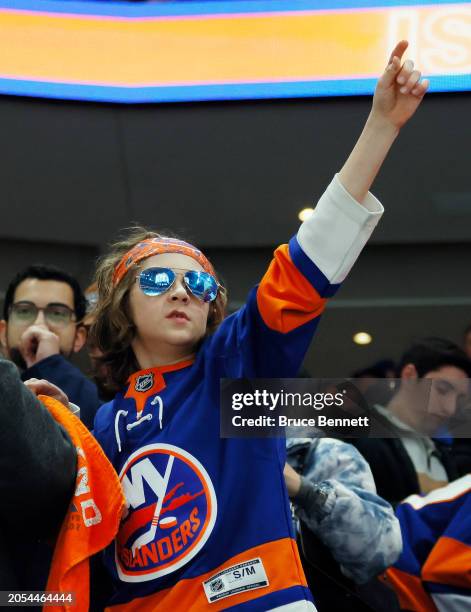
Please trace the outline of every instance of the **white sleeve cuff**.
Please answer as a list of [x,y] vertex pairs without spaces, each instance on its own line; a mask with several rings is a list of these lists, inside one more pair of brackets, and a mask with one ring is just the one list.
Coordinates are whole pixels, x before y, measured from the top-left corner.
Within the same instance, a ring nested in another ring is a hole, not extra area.
[[334,178],[320,199],[312,214],[300,227],[297,236],[298,242],[304,252],[328,279],[331,284],[337,284],[343,281],[352,267],[380,219],[384,211],[380,202],[369,191],[363,203],[359,204],[344,188],[336,174]]

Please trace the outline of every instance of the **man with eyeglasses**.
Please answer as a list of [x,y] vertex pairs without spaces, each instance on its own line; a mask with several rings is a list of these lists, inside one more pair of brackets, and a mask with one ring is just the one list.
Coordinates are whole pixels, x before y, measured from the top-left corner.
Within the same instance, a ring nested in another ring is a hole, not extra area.
[[18,273],[8,286],[6,291],[3,312],[3,319],[0,323],[0,341],[7,357],[19,367],[22,379],[46,379],[61,388],[67,395],[69,400],[80,407],[82,420],[90,429],[93,425],[94,415],[100,403],[95,385],[84,376],[82,372],[68,360],[85,345],[87,332],[82,322],[85,315],[86,303],[83,293],[76,279],[60,269],[51,266],[33,265]]

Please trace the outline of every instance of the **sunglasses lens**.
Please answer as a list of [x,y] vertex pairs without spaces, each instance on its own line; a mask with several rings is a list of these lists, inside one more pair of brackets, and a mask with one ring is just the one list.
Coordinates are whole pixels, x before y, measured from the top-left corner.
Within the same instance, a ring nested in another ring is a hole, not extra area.
[[144,294],[150,296],[156,296],[160,295],[169,289],[175,280],[175,274],[171,269],[163,268],[149,268],[142,271],[139,275],[139,285]]
[[189,271],[185,275],[185,282],[190,291],[198,298],[204,302],[209,302],[216,299],[218,291],[218,286],[214,277],[206,272]]

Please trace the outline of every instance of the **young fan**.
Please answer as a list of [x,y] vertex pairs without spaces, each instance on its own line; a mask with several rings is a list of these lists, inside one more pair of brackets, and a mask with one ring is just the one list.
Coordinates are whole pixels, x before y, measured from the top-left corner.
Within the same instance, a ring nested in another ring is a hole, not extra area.
[[175,610],[300,611],[315,610],[302,570],[293,535],[283,471],[285,460],[285,441],[280,439],[221,439],[219,432],[219,387],[221,377],[289,377],[297,374],[328,297],[334,294],[352,266],[383,212],[381,205],[368,190],[398,132],[419,106],[428,86],[410,60],[400,64],[407,45],[404,40],[397,45],[375,91],[371,114],[349,159],[322,196],[314,212],[288,244],[279,247],[261,283],[250,294],[246,305],[237,313],[223,320],[226,295],[210,262],[199,249],[185,242],[150,232],[134,233],[111,250],[101,263],[97,276],[99,297],[92,337],[101,354],[108,387],[117,389],[116,399],[100,408],[95,421],[95,435],[119,475],[126,498],[127,512],[114,543],[105,551],[105,563],[113,579],[115,592],[110,604],[110,610]]

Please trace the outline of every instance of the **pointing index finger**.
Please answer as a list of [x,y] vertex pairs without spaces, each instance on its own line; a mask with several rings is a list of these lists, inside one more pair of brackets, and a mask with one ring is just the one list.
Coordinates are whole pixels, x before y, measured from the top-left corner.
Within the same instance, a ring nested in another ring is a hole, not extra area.
[[392,61],[395,56],[399,58],[400,61],[409,44],[407,40],[400,40],[396,45],[391,54],[389,59],[388,64],[391,64]]

